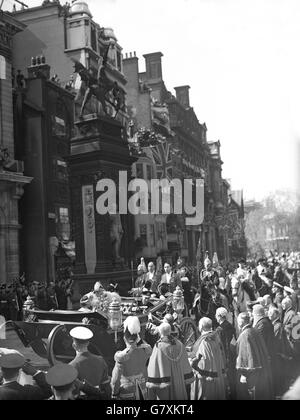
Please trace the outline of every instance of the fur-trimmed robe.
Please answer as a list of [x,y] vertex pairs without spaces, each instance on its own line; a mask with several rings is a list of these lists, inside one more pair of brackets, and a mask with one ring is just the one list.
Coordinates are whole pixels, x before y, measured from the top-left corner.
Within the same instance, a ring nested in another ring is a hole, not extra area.
[[226,396],[226,382],[225,378],[226,358],[221,340],[217,332],[210,331],[212,332],[205,333],[197,340],[193,348],[193,352],[200,360],[195,368],[196,370],[196,380],[193,384],[191,390],[191,400],[225,400]]
[[[274,395],[273,390],[272,374],[271,367],[271,362],[265,343],[261,334],[249,325],[242,330],[237,342],[237,357],[236,366],[238,374],[238,399],[245,399],[268,400],[273,399]],[[242,384],[240,380],[242,375],[247,378],[247,384]]]
[[165,337],[158,341],[154,347],[152,354],[149,361],[148,370],[148,377],[147,386],[150,392],[149,395],[151,399],[170,400],[174,401],[179,400],[188,400],[188,397],[186,387],[194,381],[194,375],[190,366],[186,350],[183,344],[175,338],[169,338]]

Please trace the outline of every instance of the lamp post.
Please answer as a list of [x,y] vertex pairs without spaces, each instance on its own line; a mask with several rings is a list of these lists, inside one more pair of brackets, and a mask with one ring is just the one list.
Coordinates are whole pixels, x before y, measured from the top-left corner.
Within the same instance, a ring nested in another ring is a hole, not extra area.
[[118,340],[117,337],[117,333],[119,329],[122,325],[122,312],[120,303],[115,299],[110,303],[108,310],[109,324],[109,325],[111,329],[115,332],[115,342],[116,344]]
[[25,302],[24,302],[22,310],[23,314],[23,319],[25,322],[30,313],[30,309],[31,311],[34,307],[34,302],[30,296],[28,296]]
[[183,293],[180,287],[178,285],[173,293],[172,305],[175,312],[177,313],[178,317],[179,318],[184,310],[185,306],[184,298]]

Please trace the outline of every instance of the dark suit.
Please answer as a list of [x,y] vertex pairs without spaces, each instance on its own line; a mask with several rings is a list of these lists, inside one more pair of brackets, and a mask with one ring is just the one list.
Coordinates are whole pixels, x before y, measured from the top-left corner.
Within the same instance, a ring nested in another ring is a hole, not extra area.
[[272,362],[274,363],[275,355],[275,338],[273,325],[269,318],[265,317],[259,320],[255,325],[255,329],[260,332],[260,333],[263,338],[268,351],[269,356]]
[[219,334],[224,350],[226,359],[226,363],[228,371],[228,381],[230,389],[230,398],[235,400],[236,394],[236,380],[235,375],[236,377],[235,366],[235,349],[232,348],[231,342],[233,338],[236,334],[235,333],[235,329],[232,324],[231,325],[226,319],[222,324],[218,326],[216,330]]
[[152,279],[150,279],[150,273],[148,272],[145,276],[145,283],[148,283],[146,282],[151,281],[151,292],[153,293],[157,293],[158,290],[157,289],[160,282],[160,276],[155,273]]
[[[170,293],[173,293],[176,289],[177,285],[178,286],[182,289],[182,285],[181,280],[179,275],[172,272],[169,285]],[[168,284],[167,277],[166,273],[164,274],[163,274],[161,279],[160,286],[163,284]]]
[[91,385],[95,387],[103,385],[107,385],[109,383],[108,372],[108,368],[106,363],[103,357],[95,355],[89,352],[78,354],[75,358],[70,364],[77,369],[78,373],[78,379],[81,381],[87,381]]

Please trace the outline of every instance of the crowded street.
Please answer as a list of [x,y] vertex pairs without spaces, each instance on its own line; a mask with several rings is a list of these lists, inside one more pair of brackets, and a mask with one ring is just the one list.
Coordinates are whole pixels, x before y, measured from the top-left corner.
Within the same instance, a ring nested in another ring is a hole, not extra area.
[[300,62],[298,51],[300,4],[295,0],[290,2],[247,0],[210,0],[128,0],[71,0],[0,0],[0,401],[98,400],[105,415],[128,414],[134,418],[147,414],[199,415],[198,401],[300,400],[300,165],[299,82]]

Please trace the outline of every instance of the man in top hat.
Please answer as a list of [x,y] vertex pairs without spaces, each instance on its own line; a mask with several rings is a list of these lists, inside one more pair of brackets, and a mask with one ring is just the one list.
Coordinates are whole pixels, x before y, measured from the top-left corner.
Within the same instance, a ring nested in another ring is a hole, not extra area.
[[119,351],[115,354],[115,365],[112,374],[111,387],[112,385],[112,393],[114,398],[119,398],[123,400],[134,400],[147,399],[146,381],[147,379],[147,364],[152,351],[152,349],[150,345],[142,341],[139,334],[140,334],[141,328],[139,318],[130,316],[124,321],[124,339],[126,346],[125,350]]
[[70,334],[73,339],[73,347],[76,352],[76,358],[69,364],[78,370],[78,379],[82,381],[87,381],[92,386],[100,388],[109,399],[111,392],[109,384],[108,367],[103,357],[94,355],[88,349],[89,343],[93,336],[93,332],[89,328],[83,327],[76,327],[70,331]]
[[[0,357],[0,365],[3,377],[3,382],[0,388],[0,400],[43,400],[51,395],[51,391],[44,382],[44,373],[34,370],[33,379],[40,385],[41,383],[42,387],[30,385],[25,385],[23,386],[19,384],[19,380],[21,369],[24,369],[25,373],[29,373],[24,367],[26,363],[24,356],[20,353],[16,351],[10,351],[2,353]],[[38,377],[42,376],[42,378]]]

